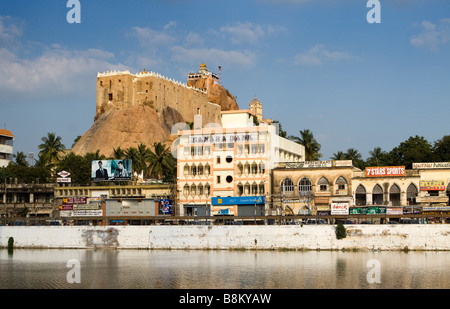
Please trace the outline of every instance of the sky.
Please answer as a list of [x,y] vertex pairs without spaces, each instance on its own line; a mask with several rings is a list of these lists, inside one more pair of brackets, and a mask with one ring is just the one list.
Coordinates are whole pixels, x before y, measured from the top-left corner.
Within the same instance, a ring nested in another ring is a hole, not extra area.
[[[387,152],[412,136],[424,136],[431,144],[450,133],[449,111],[450,95],[450,0],[247,0],[243,1],[189,0],[154,1],[150,0],[79,0],[79,14],[73,14],[75,6],[65,0],[28,1],[20,0],[2,0],[0,4],[0,127],[14,133],[14,152],[34,152],[36,158],[41,138],[52,132],[61,137],[64,145],[70,149],[76,137],[82,135],[94,124],[97,73],[110,70],[153,71],[185,83],[189,72],[196,72],[203,61],[210,71],[218,73],[218,66],[222,66],[222,83],[236,98],[241,109],[248,109],[249,102],[256,96],[263,105],[263,117],[279,121],[288,135],[300,136],[300,130],[310,129],[321,146],[322,160],[329,160],[334,153],[355,147],[366,159],[376,146]],[[380,23],[369,23],[376,17]],[[80,22],[70,23],[75,16]]]

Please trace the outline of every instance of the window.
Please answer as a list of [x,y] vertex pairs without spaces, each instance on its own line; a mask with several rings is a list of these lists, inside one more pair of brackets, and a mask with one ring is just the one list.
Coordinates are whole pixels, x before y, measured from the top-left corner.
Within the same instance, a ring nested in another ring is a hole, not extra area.
[[233,181],[233,177],[230,175],[229,174],[226,178],[227,183],[231,183]]
[[310,180],[307,178],[305,177],[301,179],[299,183],[299,195],[302,196],[309,195],[312,190],[312,184]]
[[112,93],[108,93],[108,100],[111,101],[113,100],[113,94]]
[[345,178],[341,176],[336,180],[337,187],[338,185],[338,190],[345,190],[346,188],[347,182]]
[[289,178],[286,178],[282,180],[281,185],[281,191],[282,193],[287,192],[293,192],[294,190],[294,185],[293,181]]
[[318,182],[320,192],[321,191],[328,191],[329,189],[329,184],[328,180],[324,177],[321,177]]
[[219,184],[221,181],[221,177],[219,176],[217,176],[217,183]]
[[231,163],[233,159],[232,156],[227,156],[226,158],[226,162],[229,163]]
[[217,156],[216,161],[217,164],[220,164],[221,160],[221,157],[219,156]]

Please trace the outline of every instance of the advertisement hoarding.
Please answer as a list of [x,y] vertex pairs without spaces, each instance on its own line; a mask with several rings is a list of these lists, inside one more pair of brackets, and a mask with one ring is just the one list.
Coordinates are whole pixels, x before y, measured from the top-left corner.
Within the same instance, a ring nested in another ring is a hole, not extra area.
[[405,166],[392,166],[388,167],[366,167],[365,169],[366,177],[382,177],[401,176],[405,176],[406,171],[405,170]]
[[92,161],[91,172],[91,177],[94,182],[103,181],[127,181],[131,180],[132,168],[132,160],[128,159],[123,160],[96,160]]
[[257,205],[265,204],[265,200],[264,196],[244,196],[240,197],[212,197],[211,201],[212,205]]
[[349,213],[349,203],[340,203],[334,202],[332,203],[331,204],[331,215],[348,215]]
[[445,182],[444,180],[431,180],[427,181],[420,181],[420,190],[423,191],[443,191],[446,189]]

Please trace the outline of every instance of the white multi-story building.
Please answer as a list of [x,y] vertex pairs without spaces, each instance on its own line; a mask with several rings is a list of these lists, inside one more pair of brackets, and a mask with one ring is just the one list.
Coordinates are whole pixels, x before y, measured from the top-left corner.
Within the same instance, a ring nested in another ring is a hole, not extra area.
[[0,129],[0,167],[5,167],[12,161],[13,155],[13,145],[14,135],[8,130],[4,129]]
[[270,193],[270,171],[279,162],[297,162],[304,161],[305,151],[303,146],[279,136],[278,129],[275,125],[265,123],[255,126],[253,120],[254,116],[249,110],[221,111],[221,125],[215,124],[208,124],[204,126],[194,124],[194,130],[182,130],[178,131],[179,138],[176,144],[178,203],[179,215],[186,216],[194,215],[203,216],[215,215],[248,216],[269,214],[266,199]]

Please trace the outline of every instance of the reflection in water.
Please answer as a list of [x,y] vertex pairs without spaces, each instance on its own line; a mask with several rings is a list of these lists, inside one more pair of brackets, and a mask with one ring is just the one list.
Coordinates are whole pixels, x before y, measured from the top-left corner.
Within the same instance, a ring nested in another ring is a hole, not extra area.
[[[136,289],[148,288],[155,289],[307,289],[315,288],[340,289],[371,289],[376,288],[407,289],[450,288],[450,252],[347,252],[313,251],[304,252],[254,251],[202,251],[93,250],[32,250],[16,249],[13,254],[8,254],[7,250],[0,250],[0,288],[26,288],[53,289],[57,288]],[[380,261],[380,273],[381,283],[368,283],[367,278],[368,270],[367,263],[371,258]],[[74,259],[80,260],[81,283],[68,283],[66,275],[73,269],[67,266],[67,261]]]

